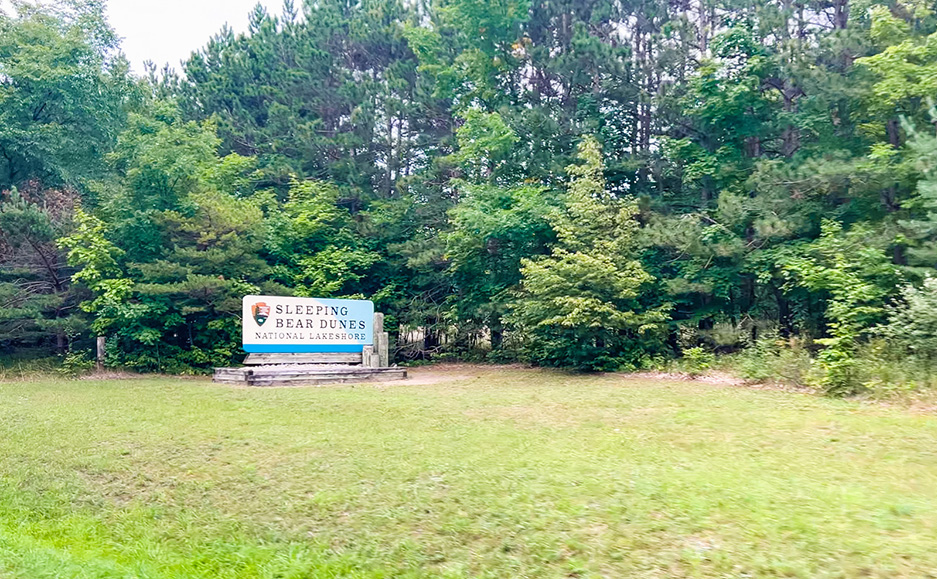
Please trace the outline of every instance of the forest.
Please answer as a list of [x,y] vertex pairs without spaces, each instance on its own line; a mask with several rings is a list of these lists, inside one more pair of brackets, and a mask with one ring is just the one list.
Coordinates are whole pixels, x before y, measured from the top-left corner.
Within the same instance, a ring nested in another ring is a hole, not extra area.
[[286,0],[279,14],[255,8],[246,34],[222,29],[178,67],[149,65],[145,76],[132,73],[100,0],[59,0],[37,4],[17,0],[0,18],[0,356],[21,359],[51,358],[77,369],[90,364],[94,337],[107,336],[109,365],[143,372],[198,373],[240,361],[240,298],[247,293],[369,299],[387,316],[396,361],[453,360],[516,362],[591,371],[652,369],[674,364],[699,371],[727,359],[747,378],[786,380],[835,394],[932,386],[930,366],[937,352],[937,4],[913,0],[357,0]]

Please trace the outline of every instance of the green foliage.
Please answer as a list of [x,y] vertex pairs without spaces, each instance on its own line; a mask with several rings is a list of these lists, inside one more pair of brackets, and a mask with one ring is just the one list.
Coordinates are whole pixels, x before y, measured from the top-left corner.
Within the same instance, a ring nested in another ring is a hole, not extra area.
[[60,365],[57,369],[60,374],[72,377],[80,376],[91,372],[95,366],[95,361],[89,351],[70,351],[64,357]]
[[[852,378],[862,396],[876,399],[899,398],[907,399],[931,390],[937,385],[930,360],[910,355],[907,349],[889,338],[877,337],[859,344],[850,357]],[[822,385],[825,369],[801,340],[783,340],[774,335],[759,340],[751,347],[727,360],[727,369],[754,383],[777,384],[802,388],[815,388]]]
[[917,394],[931,390],[937,385],[930,360],[912,355],[901,345],[887,339],[873,338],[860,346],[858,354],[858,367],[865,396],[878,399],[899,398],[910,398]]
[[342,290],[364,278],[363,272],[380,260],[378,254],[359,250],[329,246],[321,251],[299,260],[296,291],[298,295],[313,297],[326,297],[343,295]]
[[[937,70],[937,32],[924,36],[916,35],[912,36],[909,22],[893,15],[884,5],[870,8],[871,25],[870,32],[873,41],[885,48],[881,52],[858,60],[857,65],[868,69],[876,75],[876,82],[868,96],[871,107],[875,110],[892,112],[896,110],[908,115],[922,112],[920,105],[933,95],[936,88],[934,74]],[[932,15],[932,10],[920,6],[913,9],[916,13],[911,18],[918,19]]]
[[496,350],[501,347],[504,318],[511,301],[510,291],[521,279],[521,261],[545,252],[548,244],[556,239],[549,220],[555,208],[556,197],[544,187],[525,186],[509,188],[485,185],[472,186],[465,184],[459,204],[449,212],[453,230],[446,236],[446,256],[450,263],[449,271],[454,289],[451,299],[454,310],[454,317],[460,325],[477,328],[490,328],[492,349]]
[[68,282],[68,272],[61,252],[56,244],[56,238],[70,231],[73,225],[72,214],[76,200],[75,192],[56,190],[41,190],[33,185],[20,190],[14,189],[0,197],[0,343],[11,341],[30,343],[52,337],[51,343],[59,354],[64,353],[68,342],[85,330],[85,322],[73,312],[81,297]]
[[111,145],[124,120],[123,105],[135,92],[128,79],[126,62],[109,56],[115,45],[113,32],[107,27],[101,3],[60,2],[43,11],[25,2],[14,3],[13,10],[0,12],[0,189],[5,190],[32,180],[41,181],[44,186],[83,188],[89,178],[100,176],[104,169],[102,154]]
[[808,348],[799,340],[790,341],[782,339],[776,334],[768,334],[758,339],[752,345],[730,360],[730,369],[743,378],[756,383],[779,383],[804,388],[809,387],[816,382],[815,362]]
[[843,235],[841,224],[826,221],[820,238],[803,248],[800,254],[785,262],[784,271],[792,282],[809,290],[828,294],[825,314],[829,325],[830,337],[817,340],[823,347],[818,360],[823,372],[819,385],[828,393],[835,395],[848,395],[858,393],[861,389],[856,368],[855,354],[861,337],[884,316],[884,301],[899,281],[898,271],[883,252],[870,243],[870,232],[864,228],[857,227]]
[[466,112],[463,123],[456,132],[459,149],[456,158],[465,168],[470,177],[477,180],[491,178],[510,155],[519,138],[504,121],[498,113],[485,113],[473,108]]
[[112,326],[121,326],[133,317],[130,306],[125,303],[133,286],[132,279],[119,277],[121,273],[117,260],[123,255],[123,251],[106,239],[104,222],[92,215],[86,213],[79,208],[75,215],[77,225],[73,233],[59,240],[59,244],[68,250],[67,257],[69,265],[79,269],[72,277],[72,281],[86,286],[94,294],[94,299],[79,304],[84,311],[94,314],[95,318],[91,326],[96,335],[104,335]]
[[[914,123],[905,118],[904,127],[908,133],[909,162],[920,172],[914,193],[903,205],[912,211],[903,219],[898,221],[898,241],[907,248],[909,272],[917,277],[930,275],[933,270],[937,253],[937,173],[935,173],[935,161],[937,161],[937,138],[929,132],[919,131]],[[931,106],[928,112],[931,120],[937,118],[937,111]]]
[[569,167],[571,179],[564,210],[554,217],[554,227],[558,240],[547,257],[522,260],[520,292],[511,319],[530,335],[526,353],[532,361],[545,365],[568,366],[586,370],[615,369],[623,365],[637,366],[645,354],[654,350],[656,339],[667,317],[665,307],[648,308],[642,304],[643,288],[653,279],[634,257],[633,238],[637,225],[634,219],[636,207],[632,201],[615,198],[606,191],[599,145],[595,139],[588,138],[579,146],[582,164]]
[[712,368],[716,360],[714,354],[701,347],[694,347],[682,351],[681,368],[688,373],[692,378],[703,374]]
[[[470,357],[595,369],[627,368],[698,346],[728,354],[754,341],[753,353],[779,369],[784,353],[759,353],[758,335],[776,331],[780,339],[820,346],[816,383],[833,394],[859,392],[869,375],[859,354],[872,343],[871,328],[885,321],[898,286],[932,277],[937,259],[937,139],[928,128],[937,73],[937,20],[932,7],[915,1],[884,5],[831,2],[788,6],[757,1],[728,4],[534,2],[515,0],[288,2],[279,16],[256,7],[243,34],[222,29],[186,62],[182,74],[151,68],[145,78],[132,78],[98,0],[56,0],[35,5],[19,1],[0,18],[0,350],[67,351],[100,333],[112,338],[114,363],[150,370],[197,372],[238,359],[238,297],[247,292],[369,298],[386,314],[400,360]],[[797,350],[790,374],[802,375],[804,351]]]
[[907,354],[928,365],[937,360],[937,278],[927,277],[921,287],[907,285],[901,288],[899,301],[887,309],[888,321],[878,329],[879,335],[886,339],[891,348]]
[[123,252],[105,238],[106,226],[102,220],[78,208],[75,213],[76,228],[70,235],[59,240],[60,245],[69,250],[67,254],[70,266],[82,268],[73,275],[73,281],[85,284],[92,287],[120,272],[117,260],[123,256]]
[[260,290],[251,280],[262,281],[271,267],[259,255],[268,234],[261,199],[240,196],[237,191],[219,191],[218,185],[235,186],[237,179],[219,177],[249,170],[250,165],[219,157],[214,151],[217,144],[211,125],[178,122],[171,107],[161,106],[153,117],[137,118],[121,137],[111,160],[117,170],[117,178],[101,191],[101,217],[78,210],[76,231],[60,241],[68,250],[69,264],[77,268],[72,281],[88,289],[93,297],[82,304],[82,309],[93,316],[92,330],[119,346],[108,359],[113,363],[141,370],[190,371],[230,362],[236,353],[240,296]]
[[33,349],[22,349],[17,352],[0,357],[0,382],[21,379],[30,380],[40,376],[47,376],[56,374],[62,360],[61,356],[42,356],[48,352],[44,349],[37,350]]

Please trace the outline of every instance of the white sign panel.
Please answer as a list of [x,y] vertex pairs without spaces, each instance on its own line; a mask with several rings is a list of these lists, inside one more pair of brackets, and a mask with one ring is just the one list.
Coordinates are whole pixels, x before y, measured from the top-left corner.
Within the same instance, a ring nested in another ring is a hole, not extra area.
[[373,344],[373,332],[374,304],[370,301],[268,296],[244,296],[242,307],[243,349],[249,353],[307,353],[330,352],[361,352],[364,346]]

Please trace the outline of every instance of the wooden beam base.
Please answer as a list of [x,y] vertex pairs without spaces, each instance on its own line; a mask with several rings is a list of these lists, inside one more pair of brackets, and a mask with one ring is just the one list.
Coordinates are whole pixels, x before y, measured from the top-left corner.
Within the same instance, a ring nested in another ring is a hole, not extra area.
[[363,357],[362,353],[253,353],[247,355],[243,363],[252,366],[299,364],[362,364]]
[[213,382],[262,387],[267,386],[315,385],[343,383],[381,382],[407,379],[407,371],[403,368],[371,368],[360,366],[330,367],[295,365],[291,366],[262,366],[250,368],[215,368]]

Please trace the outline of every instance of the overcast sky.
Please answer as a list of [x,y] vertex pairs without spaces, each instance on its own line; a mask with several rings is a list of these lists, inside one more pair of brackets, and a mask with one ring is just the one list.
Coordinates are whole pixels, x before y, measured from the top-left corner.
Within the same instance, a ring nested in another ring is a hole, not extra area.
[[[246,30],[248,22],[248,15],[258,0],[108,0],[108,17],[117,34],[123,38],[122,47],[136,72],[142,72],[145,60],[152,60],[161,68],[166,62],[179,71],[181,60],[187,59],[191,52],[204,46],[212,35],[218,32],[225,23],[238,32]],[[259,0],[272,13],[279,14],[282,6],[282,0]]]

